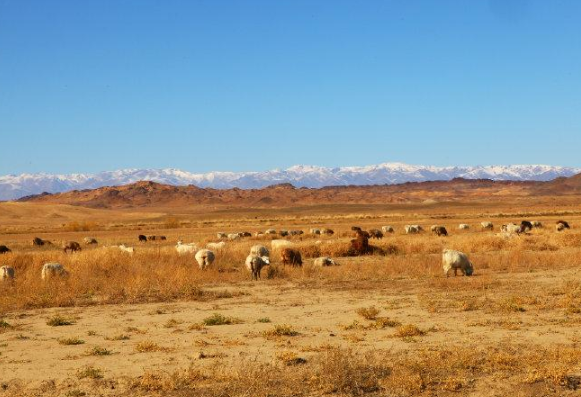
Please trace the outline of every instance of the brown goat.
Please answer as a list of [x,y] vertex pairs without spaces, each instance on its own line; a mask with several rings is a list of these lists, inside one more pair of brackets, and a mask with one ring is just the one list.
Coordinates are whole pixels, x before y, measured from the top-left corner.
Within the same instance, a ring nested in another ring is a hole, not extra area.
[[285,265],[298,266],[302,266],[302,258],[300,252],[297,250],[289,248],[286,248],[281,251],[281,260],[284,266]]

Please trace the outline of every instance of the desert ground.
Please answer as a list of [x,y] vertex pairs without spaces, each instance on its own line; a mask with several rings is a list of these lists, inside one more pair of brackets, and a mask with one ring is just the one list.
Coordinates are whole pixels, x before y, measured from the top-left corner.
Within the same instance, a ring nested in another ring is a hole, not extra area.
[[[0,264],[15,268],[15,281],[0,283],[0,396],[481,396],[577,396],[581,387],[581,209],[578,197],[544,199],[396,204],[338,205],[296,205],[284,208],[178,207],[167,208],[99,209],[51,203],[0,203],[0,243],[13,251],[0,256]],[[263,270],[261,280],[253,281],[243,262],[254,244],[267,245],[281,236],[254,236],[268,229],[304,229],[305,235],[286,237],[303,254],[303,267],[282,266],[277,252],[271,249],[271,265]],[[200,270],[192,254],[180,255],[175,250],[176,241],[193,242],[199,247],[218,241],[217,232],[251,232],[253,236],[228,242],[209,269]],[[369,242],[382,250],[366,256],[346,256],[355,225],[366,230],[392,224],[396,232]],[[474,264],[474,276],[444,276],[440,254],[445,247],[465,252]],[[545,226],[520,235],[501,234],[500,225],[525,219],[541,221]],[[60,262],[69,272],[68,278],[41,281],[41,268],[45,262]],[[65,254],[60,243],[73,240],[81,243],[83,251]],[[318,256],[331,256],[339,265],[315,268],[313,262]],[[405,235],[404,224],[421,224],[427,232],[416,235]],[[431,224],[445,225],[450,235],[442,238],[429,232]],[[138,234],[167,236],[167,240],[138,243]],[[310,235],[309,228],[333,228],[333,236]],[[557,233],[554,223],[560,219],[568,220],[572,229]],[[51,246],[35,247],[30,243],[35,236],[53,242]],[[116,246],[123,243],[136,249],[133,255],[120,251]],[[481,221],[494,222],[494,231],[481,231]],[[99,243],[94,246],[83,245],[83,237],[94,237]],[[470,230],[458,230],[460,223],[470,224]]]

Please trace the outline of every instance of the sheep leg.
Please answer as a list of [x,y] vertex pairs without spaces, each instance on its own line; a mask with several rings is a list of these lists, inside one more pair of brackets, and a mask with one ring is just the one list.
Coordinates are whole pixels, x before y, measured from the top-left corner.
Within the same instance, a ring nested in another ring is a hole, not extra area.
[[454,275],[456,278],[457,274],[457,268],[454,268]]

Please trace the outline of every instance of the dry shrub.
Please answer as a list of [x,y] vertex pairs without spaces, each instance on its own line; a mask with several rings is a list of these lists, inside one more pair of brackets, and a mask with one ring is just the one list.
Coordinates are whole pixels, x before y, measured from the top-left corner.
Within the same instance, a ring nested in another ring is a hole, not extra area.
[[364,308],[360,308],[356,310],[356,313],[368,320],[375,320],[380,311],[380,310],[374,307],[375,306],[369,306],[371,307]]

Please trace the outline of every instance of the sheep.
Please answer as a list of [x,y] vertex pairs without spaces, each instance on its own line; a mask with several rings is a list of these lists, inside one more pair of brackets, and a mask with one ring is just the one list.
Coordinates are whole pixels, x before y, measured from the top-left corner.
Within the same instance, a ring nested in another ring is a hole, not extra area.
[[280,229],[279,234],[281,237],[285,237],[289,235],[289,232],[286,230],[281,230]]
[[265,232],[265,234],[272,235],[276,235],[277,233],[275,229],[267,229]]
[[466,254],[456,250],[444,249],[442,257],[443,269],[447,278],[449,275],[449,271],[453,269],[454,270],[454,274],[456,277],[458,269],[466,276],[471,276],[473,273],[473,264],[469,260]]
[[334,260],[329,257],[318,257],[320,258],[316,258],[313,263],[314,265],[319,267],[332,266],[337,265],[337,264]]
[[365,232],[360,229],[356,229],[356,238],[350,241],[351,245],[350,252],[349,250],[350,255],[354,256],[370,254],[374,250],[370,247],[368,239],[369,233]]
[[433,228],[432,232],[438,236],[448,236],[448,233],[445,227],[443,226],[435,226],[437,227]]
[[147,236],[141,234],[139,235],[138,236],[138,241],[141,242],[147,242]]
[[460,224],[458,228],[460,229],[458,230],[469,230],[470,228],[471,227],[467,224]]
[[250,237],[253,235],[249,232],[245,232],[247,231],[241,233],[241,237]]
[[558,231],[562,231],[566,229],[570,229],[570,224],[569,226],[568,222],[561,220],[560,220],[556,222],[556,230]]
[[222,232],[218,232],[217,234],[217,238],[220,239],[224,239],[228,237],[226,233]]
[[8,247],[4,245],[0,245],[0,254],[3,254],[11,252],[11,251]]
[[14,280],[15,275],[15,271],[13,267],[7,266],[1,266],[0,269],[0,282],[6,282]]
[[404,228],[406,234],[419,234],[422,229],[419,225],[405,225]]
[[69,251],[74,252],[79,251],[83,250],[82,249],[79,243],[74,241],[68,241],[63,244],[63,250],[66,254]]
[[93,245],[98,244],[98,243],[96,239],[91,237],[85,237],[83,240],[86,245]]
[[531,222],[533,227],[536,228],[543,228],[543,226],[542,222],[538,221],[533,221]]
[[290,241],[282,239],[278,239],[276,240],[272,240],[271,243],[271,247],[273,251],[276,250],[288,247],[292,247],[294,244]]
[[195,254],[195,258],[198,263],[200,270],[204,270],[214,262],[215,256],[214,252],[210,250],[206,249],[201,249]]
[[371,234],[369,232],[365,231],[363,231],[360,227],[356,226],[352,226],[351,229],[351,230],[355,232],[355,237],[365,236],[367,239],[371,238]]
[[394,233],[394,227],[392,226],[382,226],[381,230],[385,233]]
[[147,235],[147,240],[150,241],[155,241],[157,238],[157,236],[153,235],[149,235],[148,237]]
[[33,246],[37,246],[52,245],[52,244],[50,241],[41,239],[42,238],[36,237],[34,239],[33,237],[32,244]]
[[494,227],[492,222],[484,221],[482,223],[481,221],[481,226],[482,230],[493,230],[494,228]]
[[501,231],[510,234],[520,234],[524,232],[523,226],[512,223],[510,223],[501,226]]
[[310,234],[316,235],[320,235],[321,234],[321,230],[316,228],[311,228],[310,230]]
[[264,233],[259,231],[257,232],[255,232],[254,236],[257,237],[263,237],[264,235]]
[[199,250],[198,249],[197,245],[194,243],[184,244],[180,239],[175,246],[176,250],[180,255],[190,253],[195,253]]
[[250,254],[261,257],[265,256],[268,257],[269,255],[269,251],[266,246],[260,245],[255,245],[251,247]]
[[334,231],[332,229],[326,228],[324,228],[320,230],[320,234],[322,234],[330,236],[334,234]]
[[301,230],[292,230],[289,232],[291,236],[301,235],[305,233]]
[[41,273],[41,278],[43,281],[47,281],[53,278],[60,277],[64,277],[68,276],[68,271],[59,263],[54,262],[44,263]]
[[285,265],[290,265],[294,267],[297,266],[302,266],[302,258],[300,253],[298,250],[289,248],[284,248],[281,252],[281,260],[284,266]]
[[247,257],[245,263],[246,267],[252,274],[253,280],[258,280],[261,276],[261,271],[264,266],[270,265],[270,261],[269,257],[265,256],[258,256],[251,253]]
[[128,253],[131,255],[134,253],[134,247],[129,247],[124,244],[122,244],[117,247],[122,251]]
[[227,235],[227,238],[232,241],[240,239],[240,237],[238,233],[231,233]]
[[226,244],[224,241],[220,241],[222,242],[217,242],[215,243],[211,242],[206,245],[207,250],[208,249],[215,250],[221,250],[225,248]]
[[525,233],[532,230],[533,228],[533,224],[529,221],[523,220],[520,225],[521,231],[521,232]]
[[383,232],[377,229],[370,229],[368,233],[369,233],[370,237],[370,238],[381,239],[384,237]]

